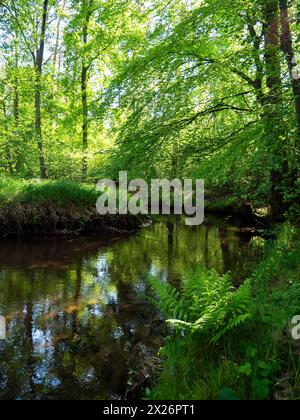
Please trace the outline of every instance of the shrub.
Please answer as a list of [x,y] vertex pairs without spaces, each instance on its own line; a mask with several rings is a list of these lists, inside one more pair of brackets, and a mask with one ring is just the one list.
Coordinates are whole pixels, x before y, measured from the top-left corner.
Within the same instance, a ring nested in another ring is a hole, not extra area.
[[221,276],[214,270],[210,271],[200,268],[194,273],[188,273],[184,278],[182,284],[182,288],[178,290],[154,277],[150,277],[150,283],[153,289],[159,296],[157,303],[158,307],[163,311],[167,318],[167,323],[175,328],[192,333],[196,333],[210,336],[212,342],[216,343],[230,330],[243,324],[252,318],[251,286],[249,281],[245,282],[239,289],[235,289],[228,274]]

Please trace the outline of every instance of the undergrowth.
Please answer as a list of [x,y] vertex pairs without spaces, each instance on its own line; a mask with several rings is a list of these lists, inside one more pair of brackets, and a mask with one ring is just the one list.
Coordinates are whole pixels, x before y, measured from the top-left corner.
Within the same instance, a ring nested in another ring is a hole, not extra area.
[[201,268],[194,273],[186,273],[179,290],[153,276],[149,280],[156,297],[155,302],[166,318],[169,326],[169,335],[160,354],[163,360],[162,369],[152,389],[147,391],[147,396],[154,399],[251,399],[300,399],[300,346],[298,341],[292,339],[291,330],[291,320],[296,315],[300,315],[300,248],[299,231],[287,223],[279,230],[277,241],[267,246],[264,258],[249,278],[238,289],[234,288],[229,275],[221,276],[214,271],[207,271]]

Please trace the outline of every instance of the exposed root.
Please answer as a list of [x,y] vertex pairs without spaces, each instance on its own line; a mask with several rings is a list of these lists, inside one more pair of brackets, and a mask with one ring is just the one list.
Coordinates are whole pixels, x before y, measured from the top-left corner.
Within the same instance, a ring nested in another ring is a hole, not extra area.
[[51,203],[37,205],[23,204],[18,204],[14,206],[7,206],[0,208],[0,237],[17,236],[21,236],[31,234],[73,234],[93,232],[97,232],[108,233],[116,235],[123,234],[129,234],[139,229],[145,222],[145,217],[128,215],[108,215],[102,216],[98,215],[95,209],[91,207],[85,207],[79,208],[71,203],[64,207]]

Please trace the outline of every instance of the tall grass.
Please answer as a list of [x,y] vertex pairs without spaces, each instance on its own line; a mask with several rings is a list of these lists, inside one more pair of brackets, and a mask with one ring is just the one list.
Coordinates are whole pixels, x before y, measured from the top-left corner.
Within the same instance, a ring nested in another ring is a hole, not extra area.
[[96,189],[95,185],[79,183],[69,181],[31,180],[30,181],[12,178],[0,178],[0,237],[47,233],[73,233],[93,232],[114,234],[127,234],[140,228],[145,221],[142,216],[124,215],[117,214],[100,216],[96,210],[96,204],[99,194]]
[[19,179],[7,178],[0,178],[0,207],[8,206],[16,204],[28,204],[35,205],[47,203],[54,203],[61,205],[72,203],[78,206],[95,206],[98,195],[94,185],[82,184],[69,181],[48,181],[32,180],[28,181]]

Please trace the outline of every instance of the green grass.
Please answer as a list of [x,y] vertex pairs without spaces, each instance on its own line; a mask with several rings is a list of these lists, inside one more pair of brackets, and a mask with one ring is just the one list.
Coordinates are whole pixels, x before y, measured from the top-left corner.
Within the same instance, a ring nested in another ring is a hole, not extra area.
[[0,181],[0,208],[6,206],[12,206],[16,204],[23,204],[38,205],[47,203],[56,204],[62,206],[71,203],[79,207],[90,206],[95,206],[95,204],[99,194],[94,185],[76,183],[69,181],[55,181],[27,180],[8,178],[2,178]]
[[98,215],[96,208],[96,203],[100,193],[96,189],[95,185],[68,181],[32,180],[25,180],[7,177],[0,179],[0,237],[40,234],[66,233],[70,234],[88,232],[108,233],[112,235],[133,232],[140,228],[146,220],[142,216],[122,215]]
[[[204,275],[187,274],[181,291],[170,293],[175,300],[171,301],[164,293],[170,286],[151,281],[152,287],[161,298],[157,304],[167,317],[174,316],[185,322],[190,315],[193,302],[199,302],[198,315],[203,318],[203,307],[209,322],[204,322],[201,329],[194,329],[185,324],[175,323],[176,329],[171,331],[161,354],[163,360],[162,369],[151,390],[147,390],[147,396],[156,399],[180,399],[184,400],[233,399],[252,400],[263,399],[300,399],[300,343],[292,339],[290,330],[292,317],[300,314],[300,237],[298,229],[286,223],[278,233],[278,239],[267,247],[264,258],[254,270],[247,283],[251,285],[251,300],[246,308],[241,308],[241,313],[245,310],[251,314],[245,321],[234,325],[218,340],[213,340],[216,333],[230,323],[226,317],[231,300],[222,298],[221,286],[225,284],[224,278],[219,277],[219,287],[217,283],[216,274],[208,273],[207,278],[215,277],[210,290],[207,281],[207,291],[203,289]],[[181,313],[182,308],[187,308],[188,297],[192,306]],[[231,291],[226,286],[224,295]],[[231,289],[233,295],[240,291]],[[205,305],[206,296],[209,302]],[[194,305],[194,313],[198,309]]]

